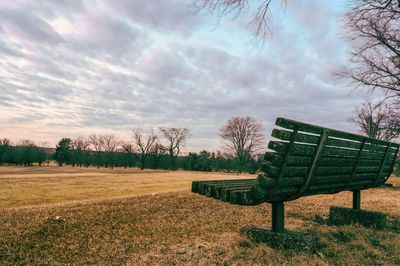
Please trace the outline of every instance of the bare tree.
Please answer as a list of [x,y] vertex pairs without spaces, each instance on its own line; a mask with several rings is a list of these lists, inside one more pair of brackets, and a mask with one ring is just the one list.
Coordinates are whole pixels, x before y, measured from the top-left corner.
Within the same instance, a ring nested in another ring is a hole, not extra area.
[[241,117],[239,116],[235,116],[228,121],[225,126],[220,129],[219,135],[222,137],[224,146],[226,153],[232,156],[236,159],[238,166],[238,174],[242,171],[242,167],[246,160],[250,157],[254,157],[265,149],[265,138],[262,132],[263,128],[260,122],[256,121],[255,119],[248,116]]
[[400,113],[397,109],[390,105],[382,101],[375,104],[371,102],[367,102],[363,104],[355,110],[353,117],[349,118],[349,121],[355,124],[360,128],[360,132],[370,137],[383,140],[390,141],[396,139],[400,136]]
[[83,151],[84,151],[88,150],[91,143],[90,140],[83,137],[77,137],[77,138],[72,140],[71,145],[73,149],[77,149]]
[[91,134],[89,137],[89,141],[93,148],[96,152],[98,152],[102,151],[102,145],[99,138],[96,134]]
[[91,142],[89,139],[82,137],[77,137],[76,139],[72,139],[71,143],[71,147],[73,151],[73,156],[72,165],[75,166],[75,164],[79,165],[81,168],[83,164],[83,153],[87,150],[89,149]]
[[129,156],[129,161],[128,166],[131,167],[132,167],[133,163],[137,158],[138,160],[137,150],[135,146],[131,141],[124,140],[122,141],[121,142],[121,151],[125,151]]
[[91,134],[89,137],[89,141],[95,152],[95,156],[96,160],[97,168],[99,168],[101,164],[101,153],[103,149],[103,145],[102,144],[99,136],[95,134]]
[[134,145],[129,141],[122,141],[121,144],[122,149],[128,153],[133,155],[134,154],[137,152],[135,145]]
[[165,146],[168,151],[170,157],[172,169],[176,171],[176,159],[180,153],[182,147],[184,147],[188,138],[190,137],[190,134],[189,129],[185,128],[174,128],[160,127],[159,129],[160,133],[165,139],[167,143]]
[[7,138],[0,138],[0,167],[6,161],[4,157],[4,155],[8,149],[12,144],[11,140]]
[[[271,7],[273,0],[252,1],[246,0],[194,0],[195,5],[201,10],[205,10],[211,13],[216,13],[219,18],[234,13],[236,17],[241,14],[243,11],[248,10],[254,2],[257,6],[256,11],[252,19],[249,23],[254,29],[254,35],[264,37],[270,32],[269,23],[269,19]],[[278,0],[286,6],[287,0]]]
[[11,142],[12,143],[10,139],[6,138],[1,138],[0,141],[0,146],[11,146]]
[[108,152],[115,152],[120,144],[120,140],[119,139],[116,135],[112,134],[104,134],[98,136],[100,145],[102,146],[103,151]]
[[104,134],[100,135],[92,134],[89,137],[89,142],[93,147],[95,151],[99,151],[112,152],[116,151],[119,145],[120,145],[120,141],[118,137],[113,134]]
[[351,55],[352,64],[349,70],[343,72],[344,76],[351,78],[357,85],[373,90],[377,89],[385,91],[390,96],[394,96],[398,98],[400,95],[400,1],[370,0],[352,0],[352,9],[346,13],[346,18],[347,34],[352,44],[354,49]]
[[17,146],[24,147],[36,147],[36,145],[32,140],[26,139],[21,139],[17,144]]
[[102,134],[104,135],[99,135],[98,138],[99,143],[102,147],[102,149],[104,152],[106,160],[104,162],[106,167],[114,168],[115,153],[120,145],[121,142],[117,136],[113,134]]
[[139,129],[133,131],[133,133],[134,141],[140,153],[141,170],[142,169],[143,171],[145,164],[145,160],[147,156],[147,155],[152,148],[157,138],[157,137],[152,130],[150,132],[146,134],[143,130]]
[[44,142],[40,142],[39,145],[46,153],[47,154],[45,162],[46,162],[47,166],[51,165],[50,164],[51,156],[49,156],[50,150],[51,150],[51,146],[49,142],[47,141],[42,141]]
[[149,151],[151,153],[155,155],[166,154],[167,150],[167,148],[162,145],[158,140],[158,138],[156,141]]
[[153,166],[156,170],[159,166],[159,163],[160,155],[166,154],[167,150],[166,147],[165,147],[160,143],[158,139],[157,139],[148,152],[151,153],[154,157],[153,163],[154,162]]

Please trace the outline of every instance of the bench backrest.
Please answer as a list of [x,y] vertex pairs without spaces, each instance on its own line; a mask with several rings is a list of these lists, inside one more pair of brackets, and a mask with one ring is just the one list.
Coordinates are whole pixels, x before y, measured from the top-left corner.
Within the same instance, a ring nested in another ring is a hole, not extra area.
[[269,202],[277,202],[293,200],[306,195],[334,193],[346,190],[360,190],[378,186],[384,183],[392,172],[399,149],[400,144],[374,139],[359,135],[326,128],[283,118],[277,118],[276,125],[285,129],[274,129],[271,135],[279,141],[270,141],[268,147],[275,152],[267,152],[255,185],[251,190],[251,195],[257,200]]

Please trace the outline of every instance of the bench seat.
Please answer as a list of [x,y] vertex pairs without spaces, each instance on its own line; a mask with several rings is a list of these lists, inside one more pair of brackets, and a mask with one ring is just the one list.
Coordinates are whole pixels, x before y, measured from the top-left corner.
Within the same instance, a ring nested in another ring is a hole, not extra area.
[[245,198],[249,193],[251,188],[256,185],[258,179],[238,179],[236,180],[229,180],[207,181],[194,181],[192,184],[192,192],[198,193],[204,195],[227,202],[234,204],[249,205],[254,205],[254,203],[250,201],[246,204],[245,202]]
[[285,129],[274,129],[271,136],[277,139],[269,142],[268,147],[271,151],[265,154],[257,179],[206,181],[193,181],[192,191],[204,195],[232,203],[244,205],[252,205],[264,202],[280,202],[297,199],[298,197],[319,194],[329,194],[347,190],[350,191],[361,190],[382,185],[392,172],[399,149],[399,144],[374,139],[354,134],[317,126],[283,118],[277,118],[276,125]]
[[327,128],[283,118],[277,118],[276,125],[280,127],[273,129],[272,136],[276,140],[271,140],[268,145],[269,150],[264,157],[256,179],[215,180],[205,181],[193,181],[192,192],[196,193],[234,204],[247,205],[255,205],[265,202],[271,203],[283,212],[283,202],[294,200],[300,197],[321,194],[330,194],[345,191],[354,191],[353,208],[359,208],[360,190],[376,187],[385,183],[393,171],[400,145],[396,143],[379,140],[355,134]]

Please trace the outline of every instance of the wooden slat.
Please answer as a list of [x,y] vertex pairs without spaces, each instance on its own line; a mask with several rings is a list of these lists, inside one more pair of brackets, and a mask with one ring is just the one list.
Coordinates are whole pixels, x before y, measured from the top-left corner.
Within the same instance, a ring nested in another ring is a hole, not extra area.
[[[197,191],[196,192],[202,195],[206,194],[205,193],[205,191],[208,185],[215,184],[223,184],[232,183],[237,183],[246,182],[247,179],[236,179],[232,180],[226,180],[202,181],[198,181],[197,187]],[[192,186],[193,188],[193,185]]]
[[244,187],[240,189],[236,188],[225,188],[221,190],[221,195],[220,199],[223,201],[229,202],[230,200],[231,195],[232,197],[232,192],[235,191],[239,191],[246,192],[250,191],[251,187]]
[[300,183],[304,182],[304,177],[294,176],[289,177],[285,176],[282,176],[280,181],[278,185],[274,178],[268,177],[267,175],[261,174],[260,174],[257,179],[259,185],[265,188],[271,188],[274,186],[288,186],[302,184]]
[[[359,150],[363,142],[334,138],[330,136],[326,142],[326,146],[329,146],[343,148]],[[316,145],[318,143],[319,135],[313,135],[301,133],[296,133],[294,141],[297,143],[304,143]],[[287,141],[291,139],[293,132],[285,130],[279,129],[273,129],[272,133],[272,137],[282,140]],[[364,145],[364,149],[373,152],[377,152],[386,153],[386,146],[382,145],[372,144],[366,143]],[[396,149],[395,147],[389,152],[394,153]]]
[[231,180],[212,180],[196,181],[192,181],[192,192],[196,192],[196,194],[199,190],[200,183],[201,184],[217,183],[221,183],[233,181],[241,180],[243,179],[233,179]]
[[[308,190],[304,192],[303,196],[315,195],[322,194],[326,194],[337,193],[341,191],[345,184],[345,182],[338,182],[334,184],[320,185],[315,185],[311,186]],[[280,201],[286,199],[295,193],[299,189],[295,187],[290,188],[286,188],[279,191],[279,194],[272,195],[264,200],[267,202]],[[365,182],[360,182],[358,183],[354,182],[348,186],[347,190],[351,191],[352,190],[360,190],[370,188]],[[384,183],[385,179],[380,179],[380,183]]]
[[[347,149],[331,147],[326,147],[321,151],[321,155],[324,156],[341,157],[356,158],[358,155],[358,151],[353,149]],[[294,144],[291,150],[291,155],[313,156],[317,147],[312,145],[298,144]],[[269,141],[268,148],[275,151],[279,153],[286,153],[288,148],[288,143],[279,141]],[[385,153],[372,153],[368,151],[362,151],[360,157],[360,158],[365,159],[381,159],[384,157]],[[394,153],[390,155],[390,156],[394,156]]]
[[[351,176],[348,174],[343,174],[345,175],[336,174],[338,175],[334,175],[328,176],[330,175],[322,176],[317,176],[315,184],[324,184],[338,182],[345,182],[349,180]],[[367,183],[371,180],[375,179],[377,175],[376,173],[354,173],[353,178],[351,181],[363,181]],[[385,178],[386,175],[388,175],[388,171],[387,173],[382,173],[380,177],[380,179]]]
[[[337,174],[331,175],[315,176],[315,184],[327,184],[332,183],[343,182],[348,181],[352,174]],[[282,178],[282,184],[278,187],[282,188],[294,186],[299,186],[305,182],[305,177],[300,177],[296,176],[292,177],[286,177],[286,176]],[[379,175],[375,173],[356,173],[353,177],[353,181],[362,181],[368,184]],[[390,173],[388,172],[382,173],[379,179],[383,179]],[[273,186],[271,186],[260,184],[267,189]]]
[[261,203],[261,201],[256,201],[251,195],[250,191],[248,190],[235,190],[230,192],[229,202],[232,204],[249,205],[255,205]]
[[208,196],[211,196],[215,188],[220,186],[223,187],[227,187],[242,186],[250,184],[254,184],[255,181],[246,181],[242,180],[238,182],[236,181],[234,181],[221,183],[211,184],[213,183],[204,184],[199,191],[199,195],[200,194]]
[[[356,161],[358,157],[327,157],[321,156],[319,163],[320,166],[352,166]],[[267,152],[264,157],[264,161],[261,166],[261,170],[266,165],[270,164],[276,167],[281,167],[284,158],[281,153],[273,152]],[[312,158],[309,156],[293,155],[289,155],[286,159],[286,166],[306,166],[310,165]],[[364,159],[362,158],[358,160],[358,165],[366,165],[364,166],[373,165],[380,165],[380,159]]]
[[225,189],[243,189],[250,190],[255,184],[252,185],[236,187],[232,187],[228,188],[226,187],[222,188],[218,188],[214,190],[214,194],[211,196],[217,199],[221,199],[222,195],[222,191]]
[[[359,141],[367,140],[367,142],[374,144],[387,145],[388,142],[375,139],[351,133],[323,127],[306,123],[301,122],[284,118],[277,118],[276,122],[275,124],[279,126],[284,128],[291,129],[297,127],[299,131],[307,132],[317,134],[321,134],[324,129],[330,131],[332,137],[334,137],[352,140]],[[396,148],[400,145],[396,144]]]
[[[345,174],[350,174],[354,171],[352,166],[318,166],[316,169],[316,174],[319,175]],[[288,177],[293,176],[307,176],[309,169],[309,167],[286,167],[283,171],[283,175]],[[354,173],[363,173],[370,172],[378,174],[380,168],[379,164],[374,166],[356,166]],[[275,178],[279,175],[280,169],[276,167],[269,165],[264,165],[263,170],[267,175],[268,177]],[[391,169],[390,165],[386,165],[383,169],[386,173]]]
[[219,198],[220,194],[220,191],[224,188],[235,188],[246,187],[250,187],[256,184],[257,180],[255,179],[253,179],[246,182],[236,183],[231,182],[229,183],[216,185],[210,184],[206,186],[205,191],[205,195]]
[[242,202],[242,197],[244,194],[249,192],[249,189],[244,189],[240,190],[236,190],[230,191],[230,193],[229,202],[233,204],[241,204]]
[[[295,136],[294,141],[297,142],[313,144],[317,144],[319,140],[319,136],[317,135],[313,135],[301,133],[298,132]],[[271,136],[278,139],[286,141],[290,141],[291,140],[293,131],[289,131],[280,129],[273,129]]]

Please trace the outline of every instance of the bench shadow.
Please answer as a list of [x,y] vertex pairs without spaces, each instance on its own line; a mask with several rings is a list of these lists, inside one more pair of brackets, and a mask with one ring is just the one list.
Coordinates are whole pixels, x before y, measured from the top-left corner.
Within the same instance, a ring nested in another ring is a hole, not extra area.
[[387,220],[387,224],[386,229],[389,231],[397,233],[400,233],[400,219],[392,217],[388,217]]
[[[400,219],[393,217],[387,216],[386,225],[384,229],[383,227],[383,230],[396,233],[400,233]],[[329,217],[325,218],[323,216],[319,215],[314,215],[314,216],[306,218],[305,219],[309,221],[307,222],[312,222],[318,225],[324,225],[331,226],[340,227],[340,225],[335,225],[330,223],[329,221]]]

